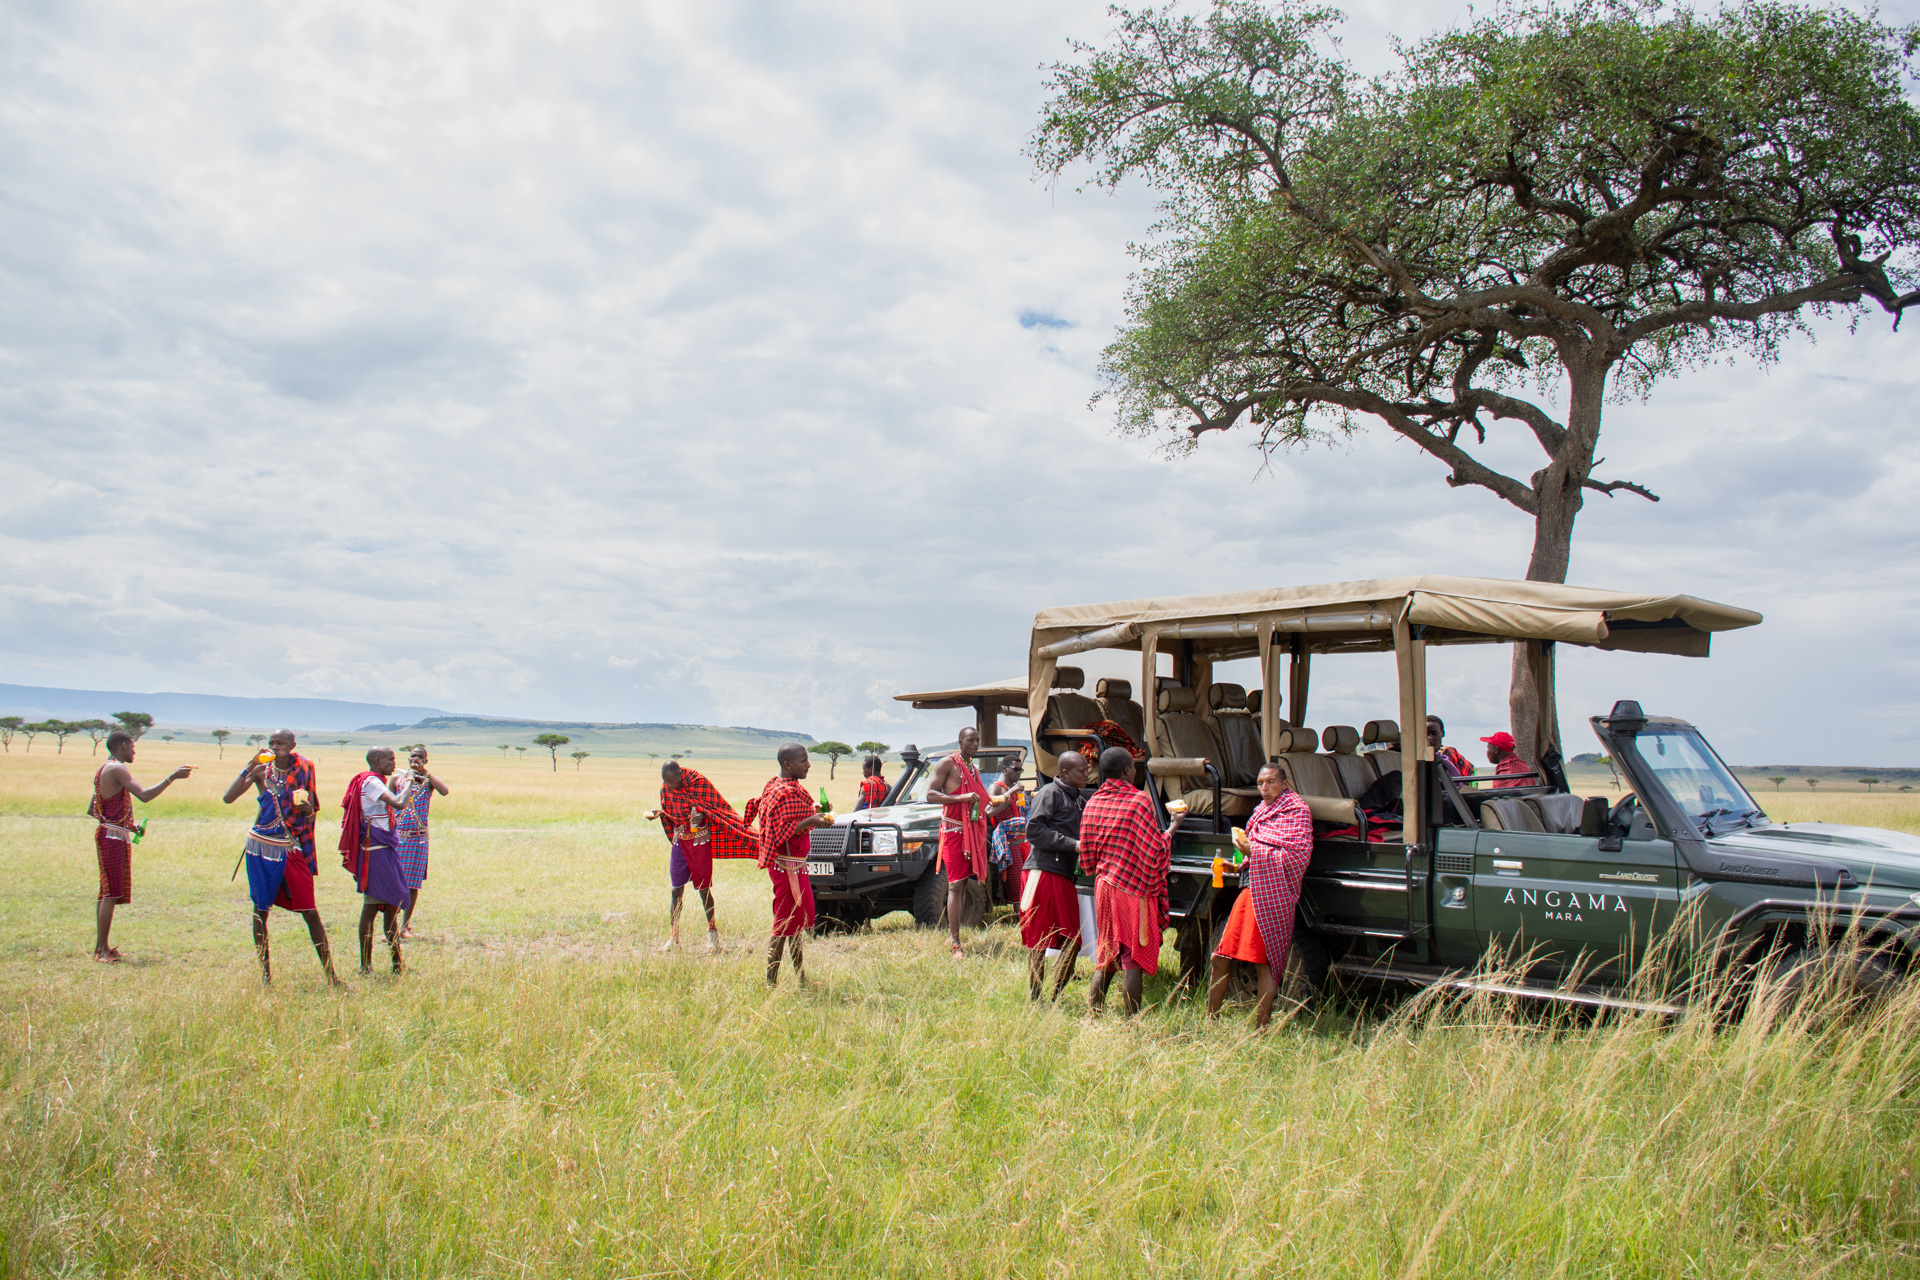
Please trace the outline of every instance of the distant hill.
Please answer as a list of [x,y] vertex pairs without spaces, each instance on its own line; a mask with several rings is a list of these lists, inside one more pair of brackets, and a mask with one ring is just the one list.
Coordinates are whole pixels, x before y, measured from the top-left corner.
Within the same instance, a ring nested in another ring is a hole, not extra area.
[[331,747],[341,739],[358,748],[426,742],[430,746],[480,752],[504,746],[534,749],[532,738],[545,732],[568,735],[568,751],[582,749],[599,756],[673,755],[677,753],[740,758],[768,756],[784,742],[814,743],[812,735],[790,731],[668,723],[630,723],[534,720],[457,714],[434,708],[333,700],[79,690],[0,684],[0,713],[30,719],[104,719],[119,711],[142,711],[155,717],[154,735],[171,734],[187,740],[205,740],[212,729],[230,729],[240,736],[284,727]]
[[258,698],[164,692],[144,693],[81,690],[0,684],[0,714],[18,714],[32,720],[106,718],[119,711],[141,711],[168,725],[238,728],[288,728],[311,731],[352,729],[376,721],[412,722],[448,714],[440,709],[324,699],[286,698]]

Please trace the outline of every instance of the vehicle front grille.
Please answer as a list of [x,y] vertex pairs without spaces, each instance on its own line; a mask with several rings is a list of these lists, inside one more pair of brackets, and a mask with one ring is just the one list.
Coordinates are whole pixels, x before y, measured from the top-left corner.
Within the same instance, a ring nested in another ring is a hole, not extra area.
[[847,841],[852,827],[815,828],[810,834],[809,858],[816,859],[839,858],[845,854]]

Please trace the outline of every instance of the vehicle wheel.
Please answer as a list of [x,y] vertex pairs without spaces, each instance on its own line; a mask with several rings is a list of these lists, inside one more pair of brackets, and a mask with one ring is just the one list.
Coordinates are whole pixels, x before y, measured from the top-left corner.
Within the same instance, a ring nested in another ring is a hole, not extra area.
[[1311,1005],[1323,995],[1327,987],[1331,958],[1327,948],[1320,939],[1297,921],[1283,972],[1279,977],[1280,1000],[1290,1004],[1303,1007]]
[[[1250,1002],[1257,999],[1258,987],[1254,966],[1237,960],[1230,964],[1226,1000],[1235,1002],[1244,1001]],[[1206,954],[1209,958],[1217,952],[1224,938],[1230,912],[1218,912],[1213,918]],[[1202,958],[1202,968],[1208,975],[1200,980],[1204,983],[1210,979],[1210,959]]]
[[943,921],[949,884],[939,862],[936,858],[914,884],[911,913],[917,925],[923,928],[937,928]]
[[1898,969],[1883,952],[1872,950],[1816,949],[1799,946],[1780,952],[1762,964],[1759,974],[1768,1005],[1763,1014],[1771,1020],[1792,1016],[1808,1001],[1823,996],[1833,999],[1835,1014],[1851,1013],[1893,993],[1902,981]]

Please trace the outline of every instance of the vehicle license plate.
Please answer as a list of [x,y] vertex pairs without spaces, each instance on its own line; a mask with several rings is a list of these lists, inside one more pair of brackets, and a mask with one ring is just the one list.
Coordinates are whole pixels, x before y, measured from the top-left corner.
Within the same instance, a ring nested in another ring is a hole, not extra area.
[[834,864],[829,862],[816,862],[808,861],[806,865],[806,872],[809,876],[822,875],[834,875],[837,869]]

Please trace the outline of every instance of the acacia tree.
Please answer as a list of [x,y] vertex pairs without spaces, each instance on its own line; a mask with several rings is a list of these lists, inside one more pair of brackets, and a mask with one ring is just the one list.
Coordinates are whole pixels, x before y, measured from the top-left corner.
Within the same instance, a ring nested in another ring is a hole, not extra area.
[[232,735],[230,730],[224,729],[218,729],[210,732],[210,736],[215,740],[219,748],[218,758],[224,758],[224,744]]
[[838,758],[853,754],[853,747],[843,742],[830,740],[813,744],[809,749],[811,753],[827,756],[830,764],[829,777],[832,781]]
[[570,753],[570,757],[576,764],[576,771],[578,772],[582,761],[590,756],[589,752],[585,750],[576,750]]
[[93,744],[89,755],[97,755],[98,748],[105,735],[119,726],[105,720],[94,719],[76,723],[74,727],[88,736]]
[[48,721],[41,722],[30,722],[21,724],[18,731],[26,737],[25,751],[30,753],[32,741],[41,733],[49,732],[52,722]]
[[57,745],[56,754],[63,754],[65,737],[84,731],[82,722],[70,722],[62,720],[52,719],[45,722],[42,727],[47,732],[55,736]]
[[857,744],[857,750],[863,753],[879,756],[884,756],[890,749],[889,744],[869,740]]
[[0,747],[10,754],[10,745],[16,733],[23,729],[23,717],[15,715],[0,717]]
[[568,744],[571,740],[569,735],[550,733],[539,734],[533,740],[535,744],[549,749],[553,763],[553,771],[557,772],[557,752],[559,746]]
[[1766,780],[1774,784],[1777,792],[1780,791],[1782,785],[1786,779],[1784,775],[1769,775]]
[[150,713],[124,712],[112,713],[112,719],[118,722],[120,727],[137,740],[154,724],[154,718]]
[[[1448,485],[1485,488],[1533,519],[1529,580],[1565,582],[1575,520],[1588,492],[1658,498],[1641,483],[1595,476],[1603,406],[1611,396],[1647,393],[1659,378],[1731,350],[1770,360],[1808,314],[1876,304],[1895,317],[1919,299],[1912,245],[1920,204],[1920,117],[1902,95],[1902,79],[1920,36],[1857,14],[1751,0],[1708,15],[1605,0],[1523,3],[1403,49],[1398,71],[1367,82],[1327,50],[1337,13],[1292,0],[1271,8],[1239,0],[1195,18],[1156,9],[1127,14],[1105,48],[1076,44],[1077,61],[1056,66],[1032,154],[1046,174],[1091,162],[1099,186],[1139,176],[1166,192],[1162,221],[1128,297],[1128,320],[1102,363],[1123,432],[1165,435],[1175,450],[1246,424],[1264,452],[1339,438],[1367,422],[1382,424],[1442,465]],[[1497,431],[1531,439],[1544,464],[1527,476],[1498,470],[1483,449]],[[1512,723],[1524,757],[1534,758],[1536,694],[1516,653]]]
[[1867,789],[1870,795],[1874,786],[1878,785],[1883,781],[1879,777],[1871,776],[1865,776],[1858,779]]

